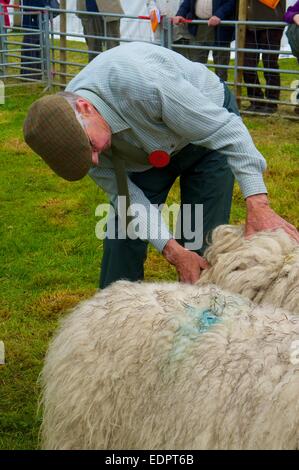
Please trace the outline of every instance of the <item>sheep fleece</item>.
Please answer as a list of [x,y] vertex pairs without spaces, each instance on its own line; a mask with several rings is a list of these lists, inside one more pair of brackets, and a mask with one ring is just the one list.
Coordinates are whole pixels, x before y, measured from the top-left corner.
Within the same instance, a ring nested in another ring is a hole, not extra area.
[[256,306],[244,298],[221,290],[214,286],[184,285],[176,283],[134,283],[119,281],[80,304],[63,321],[49,348],[41,378],[43,389],[42,403],[44,414],[41,432],[43,448],[50,449],[295,449],[299,447],[299,317],[277,308]]
[[205,252],[205,256],[210,264],[211,268],[203,272],[199,284],[211,283],[235,293],[243,295],[258,304],[271,304],[299,314],[299,246],[283,230],[259,232],[249,239],[244,239],[244,226],[221,225],[212,232],[212,244]]

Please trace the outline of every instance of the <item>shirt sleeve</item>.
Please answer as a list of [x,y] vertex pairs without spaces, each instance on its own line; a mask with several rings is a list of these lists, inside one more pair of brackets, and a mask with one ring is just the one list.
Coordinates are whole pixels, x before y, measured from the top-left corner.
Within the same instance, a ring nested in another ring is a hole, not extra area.
[[176,16],[178,16],[187,17],[188,13],[191,13],[191,1],[189,0],[184,0],[181,4],[176,14]]
[[241,118],[228,110],[213,103],[211,99],[185,79],[181,79],[173,83],[165,80],[159,89],[159,101],[161,105],[162,120],[168,127],[191,143],[213,150],[217,150],[227,156],[227,160],[239,184],[245,198],[251,195],[263,193],[267,193],[262,174],[266,167],[266,162],[264,158],[255,146],[251,137]]
[[[154,205],[152,205],[141,189],[131,181],[128,176],[128,187],[131,206],[137,210],[134,216],[138,218],[138,232],[137,236],[142,239],[147,240],[161,253],[167,242],[173,237],[163,220],[161,211]],[[115,204],[117,197],[117,184],[115,174],[113,169],[94,167],[89,171],[89,175],[110,197],[115,206]],[[142,210],[138,211],[139,206]]]
[[[218,16],[221,20],[230,19],[229,17],[236,13],[236,0],[228,0],[224,2],[221,2],[218,8],[213,12],[213,16]],[[236,16],[236,15],[237,14],[233,15]]]

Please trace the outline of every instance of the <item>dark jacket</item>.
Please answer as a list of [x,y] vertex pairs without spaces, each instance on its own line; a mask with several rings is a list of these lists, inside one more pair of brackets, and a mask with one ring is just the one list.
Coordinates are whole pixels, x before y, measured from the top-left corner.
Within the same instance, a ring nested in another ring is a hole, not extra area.
[[[33,15],[27,14],[23,14],[22,26],[26,28],[38,29],[39,28],[38,19],[38,15],[36,14],[31,14]],[[23,6],[30,7],[37,7],[44,8],[46,7],[48,2],[45,0],[23,0]],[[29,10],[25,9],[24,12]]]
[[[213,5],[212,12],[213,16],[217,16],[222,20],[227,20],[227,21],[236,19],[236,8],[237,0],[213,0]],[[216,43],[231,42],[234,38],[234,34],[235,28],[232,26],[224,26],[220,25],[215,28],[215,39]],[[181,16],[188,19],[200,19],[195,15],[196,0],[184,0],[179,9],[176,16]],[[196,36],[198,25],[189,24],[188,27],[190,33],[194,36]]]
[[[283,17],[286,10],[286,0],[280,0],[278,4],[275,9],[270,8],[264,4],[257,0],[248,0],[247,7],[247,19],[253,21],[271,21],[284,22]],[[254,26],[254,28],[263,29],[268,29],[277,28],[277,26]]]

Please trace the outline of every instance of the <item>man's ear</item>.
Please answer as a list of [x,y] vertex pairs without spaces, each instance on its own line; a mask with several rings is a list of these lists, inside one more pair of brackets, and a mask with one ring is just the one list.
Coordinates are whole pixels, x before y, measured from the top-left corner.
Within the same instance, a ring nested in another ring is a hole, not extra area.
[[93,111],[93,106],[87,101],[83,98],[78,98],[76,102],[76,110],[84,117],[89,116]]

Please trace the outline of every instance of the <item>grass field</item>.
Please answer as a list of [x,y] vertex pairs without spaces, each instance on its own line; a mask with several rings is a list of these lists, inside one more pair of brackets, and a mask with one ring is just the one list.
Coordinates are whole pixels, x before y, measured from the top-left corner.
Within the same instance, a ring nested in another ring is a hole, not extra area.
[[[96,238],[94,231],[97,220],[94,213],[96,206],[107,199],[104,194],[89,178],[71,184],[57,178],[22,141],[22,123],[29,105],[40,96],[42,90],[37,87],[30,87],[26,93],[19,88],[11,89],[5,105],[0,106],[1,146],[0,150],[1,254],[0,276],[1,280],[0,305],[0,339],[6,343],[6,364],[0,368],[0,449],[35,449],[38,444],[37,437],[40,421],[37,411],[38,388],[36,382],[49,341],[61,316],[81,299],[89,297],[96,290],[103,243]],[[265,176],[273,207],[284,217],[299,228],[299,165],[298,122],[274,117],[244,118],[258,148],[268,160],[268,169]],[[177,274],[152,248],[146,264],[146,280],[175,279]],[[234,224],[243,222],[245,214],[243,199],[236,185],[231,220]],[[179,199],[177,185],[169,196],[171,201]]]

